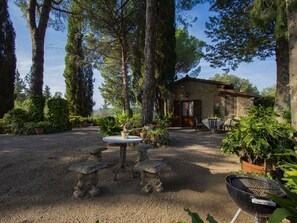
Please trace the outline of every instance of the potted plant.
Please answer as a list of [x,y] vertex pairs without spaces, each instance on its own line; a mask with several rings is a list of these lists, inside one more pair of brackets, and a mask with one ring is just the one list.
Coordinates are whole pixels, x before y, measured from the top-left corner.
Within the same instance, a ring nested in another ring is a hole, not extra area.
[[[250,172],[258,172],[262,170],[266,171],[265,162],[270,167],[274,165],[278,160],[283,158],[279,156],[274,155],[280,153],[286,149],[292,149],[296,143],[293,136],[295,131],[289,124],[284,124],[277,122],[276,115],[271,108],[266,109],[262,107],[255,107],[250,108],[247,116],[238,120],[233,130],[227,133],[222,142],[221,147],[221,151],[227,155],[234,154],[239,157],[242,165],[243,171]],[[254,164],[259,166],[260,170],[243,169],[245,168],[244,164]]]
[[43,134],[45,128],[50,125],[50,123],[46,121],[39,121],[41,122],[37,122],[34,124],[34,128],[37,135],[42,134]]
[[146,138],[147,134],[147,130],[143,128],[140,133],[139,133],[141,138]]

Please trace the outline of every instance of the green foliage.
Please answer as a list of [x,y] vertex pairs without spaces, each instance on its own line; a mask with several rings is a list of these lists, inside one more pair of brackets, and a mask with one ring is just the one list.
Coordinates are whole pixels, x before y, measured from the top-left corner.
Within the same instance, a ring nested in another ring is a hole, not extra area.
[[147,134],[146,139],[145,138],[146,143],[152,144],[156,147],[164,146],[168,145],[168,144],[170,140],[168,131],[167,127],[155,127],[155,128],[147,130]]
[[48,120],[51,122],[52,126],[53,129],[50,129],[49,132],[53,132],[51,131],[57,132],[62,131],[69,130],[71,126],[70,127],[69,114],[69,107],[67,100],[60,98],[52,98],[47,101],[48,110]]
[[215,74],[215,76],[210,78],[212,80],[223,82],[228,84],[232,84],[234,85],[234,89],[238,91],[247,93],[256,94],[257,94],[258,96],[259,92],[256,86],[255,86],[247,79],[242,78],[235,76],[237,75],[227,74],[226,73],[221,75],[219,74]]
[[[297,221],[297,208],[296,210],[297,204],[297,194],[293,192],[292,192],[280,183],[279,184],[285,192],[287,196],[286,198],[281,197],[274,195],[269,195],[273,201],[274,201],[281,207],[276,209],[270,217],[268,221],[270,223],[277,223],[282,222],[282,220],[286,219],[290,220],[291,223],[296,223]],[[297,179],[294,179],[295,183],[297,183]]]
[[265,88],[261,91],[261,95],[265,97],[267,97],[265,96],[275,97],[276,90],[276,86],[274,85],[275,86]]
[[[189,215],[190,217],[191,215],[192,223],[204,223],[204,221],[200,218],[199,214],[188,209],[184,209]],[[210,223],[218,223],[212,216],[208,214],[206,220]],[[180,221],[177,223],[187,223],[184,221]]]
[[226,154],[234,154],[245,159],[250,162],[256,164],[261,164],[265,159],[269,161],[282,159],[278,156],[274,156],[275,154],[280,153],[286,149],[292,149],[296,142],[294,139],[293,135],[296,131],[288,124],[281,124],[276,119],[276,115],[271,108],[266,109],[255,106],[249,109],[249,115],[239,120],[235,127],[235,129],[227,133],[223,140],[221,147],[221,151]]
[[15,71],[16,67],[15,44],[15,33],[12,22],[11,22],[8,10],[8,1],[0,1],[0,19],[1,17],[0,26],[0,84],[0,118],[2,118],[6,112],[14,108],[14,91]]
[[15,108],[6,113],[3,118],[5,130],[10,133],[17,134],[22,134],[24,133],[24,129],[25,123],[29,121],[29,116],[27,111],[19,108]]
[[176,32],[176,52],[177,56],[176,63],[176,73],[187,73],[194,68],[196,69],[192,71],[191,72],[190,76],[194,76],[194,77],[198,76],[199,73],[201,68],[198,65],[203,55],[203,54],[202,50],[205,44],[204,42],[199,40],[194,36],[189,35],[188,31],[185,29],[177,29]]
[[6,133],[5,132],[5,123],[3,119],[0,119],[0,134]]
[[140,128],[142,126],[141,119],[141,115],[140,113],[134,114],[133,115],[130,119],[127,114],[123,113],[116,115],[116,117],[118,122],[120,126],[124,126],[128,129],[136,128]]
[[20,74],[18,70],[16,71],[15,84],[14,92],[15,98],[15,102],[18,103],[23,103],[28,97],[28,89],[27,89],[25,81],[20,77]]
[[69,119],[70,122],[72,127],[79,127],[80,125],[80,121],[82,117],[83,116],[70,116]]
[[83,127],[93,125],[98,125],[99,120],[98,118],[90,117],[74,116],[70,116],[69,119],[72,127]]
[[34,128],[46,128],[51,126],[51,123],[48,121],[41,121],[39,122],[34,122]]
[[92,98],[93,96],[93,74],[92,67],[86,58],[86,53],[84,49],[85,45],[84,32],[86,28],[85,28],[81,12],[75,1],[72,1],[72,11],[76,13],[70,15],[68,22],[68,38],[66,47],[65,68],[64,74],[66,86],[66,97],[69,103],[69,107],[71,115],[80,115],[85,117],[92,114],[92,110],[94,103]]
[[249,10],[254,3],[254,0],[242,0],[240,1],[214,1],[210,9],[215,15],[210,17],[208,22],[206,24],[206,34],[212,41],[212,45],[208,45],[207,48],[206,60],[210,62],[212,67],[231,67],[232,69],[236,69],[239,63],[246,62],[252,62],[255,57],[262,60],[275,54],[276,45],[274,35],[274,25],[273,20],[267,27],[263,22],[261,27],[255,26],[254,20],[250,15]]
[[115,118],[111,116],[107,116],[107,117],[100,118],[99,123],[99,133],[104,136],[116,135],[120,134],[120,133],[122,129],[118,123],[117,122]]
[[[120,61],[112,58],[104,58],[104,63],[97,67],[100,71],[102,77],[103,77],[104,81],[99,88],[103,98],[111,105],[117,108],[121,108],[123,111],[124,105],[123,94],[121,89],[124,87],[122,81],[121,70],[121,66]],[[131,101],[135,101],[135,98],[133,93],[132,88],[129,83],[129,96],[131,100]],[[130,84],[132,78],[129,74],[128,81]],[[118,56],[117,54],[112,57]]]
[[289,162],[287,162],[279,166],[284,172],[284,175],[283,182],[285,182],[285,186],[279,182],[279,185],[283,188],[287,195],[287,197],[285,198],[274,195],[270,195],[271,197],[280,207],[276,209],[269,219],[268,223],[277,223],[282,222],[285,218],[289,220],[293,223],[297,223],[297,208],[296,210],[297,204],[297,165],[296,161],[297,157],[297,151],[288,150],[290,151],[285,151],[282,155],[290,156]]
[[43,96],[35,95],[31,95],[30,97],[29,95],[29,99],[28,106],[29,114],[31,121],[37,122],[39,121],[43,121],[44,119],[44,113],[45,101],[45,97]]
[[265,108],[273,108],[275,103],[275,97],[269,96],[263,96],[265,97],[260,97],[254,101],[254,105],[257,106],[261,106]]
[[51,98],[51,94],[50,89],[48,85],[46,85],[44,90],[43,93],[44,96],[46,101],[47,101]]

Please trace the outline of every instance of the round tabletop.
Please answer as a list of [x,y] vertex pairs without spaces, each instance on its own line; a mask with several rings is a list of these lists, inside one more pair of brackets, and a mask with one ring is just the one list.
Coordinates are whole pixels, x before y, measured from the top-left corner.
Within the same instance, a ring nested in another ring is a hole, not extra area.
[[138,136],[128,136],[128,138],[122,138],[121,135],[116,135],[114,136],[108,136],[103,138],[103,141],[110,143],[122,144],[133,143],[140,142],[144,139]]

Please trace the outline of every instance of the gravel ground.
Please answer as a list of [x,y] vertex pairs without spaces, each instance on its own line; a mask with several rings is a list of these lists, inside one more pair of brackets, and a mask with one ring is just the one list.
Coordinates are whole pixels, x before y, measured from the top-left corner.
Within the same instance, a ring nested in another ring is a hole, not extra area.
[[[233,171],[239,170],[240,166],[236,157],[227,157],[221,154],[219,147],[224,134],[211,134],[205,131],[196,132],[191,129],[176,129],[169,131],[172,141],[168,147],[149,150],[150,158],[164,159],[168,166],[162,170],[162,178],[165,192],[146,194],[141,193],[139,184],[140,178],[133,178],[126,172],[119,172],[117,181],[113,181],[112,167],[119,161],[119,147],[109,145],[107,150],[103,152],[103,161],[108,164],[107,168],[98,171],[102,192],[98,197],[77,199],[72,197],[73,189],[76,183],[76,177],[74,172],[68,170],[70,165],[84,161],[88,158],[88,154],[82,151],[82,147],[98,144],[105,145],[99,137],[97,127],[89,127],[87,128],[76,128],[69,132],[56,134],[25,136],[0,135],[0,222],[7,223],[36,223],[44,222],[51,223],[70,222],[93,223],[98,219],[100,223],[137,222],[141,223],[148,222],[158,222],[165,223],[181,221],[191,222],[191,219],[183,209],[188,208],[199,213],[202,218],[206,218],[207,213],[213,215],[218,222],[230,222],[238,208],[229,197],[225,184],[225,177]],[[127,160],[129,165],[133,166],[136,159],[136,152],[134,148],[128,146],[127,153]],[[254,223],[254,217],[242,213],[236,222]]]

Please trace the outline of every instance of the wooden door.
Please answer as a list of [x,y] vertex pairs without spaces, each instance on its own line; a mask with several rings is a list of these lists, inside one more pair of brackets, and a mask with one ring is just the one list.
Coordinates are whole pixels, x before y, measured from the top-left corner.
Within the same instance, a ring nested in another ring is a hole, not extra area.
[[187,100],[183,101],[175,101],[174,104],[173,123],[173,127],[194,127],[196,126],[195,117],[197,118],[199,123],[201,123],[201,101],[199,100]]

